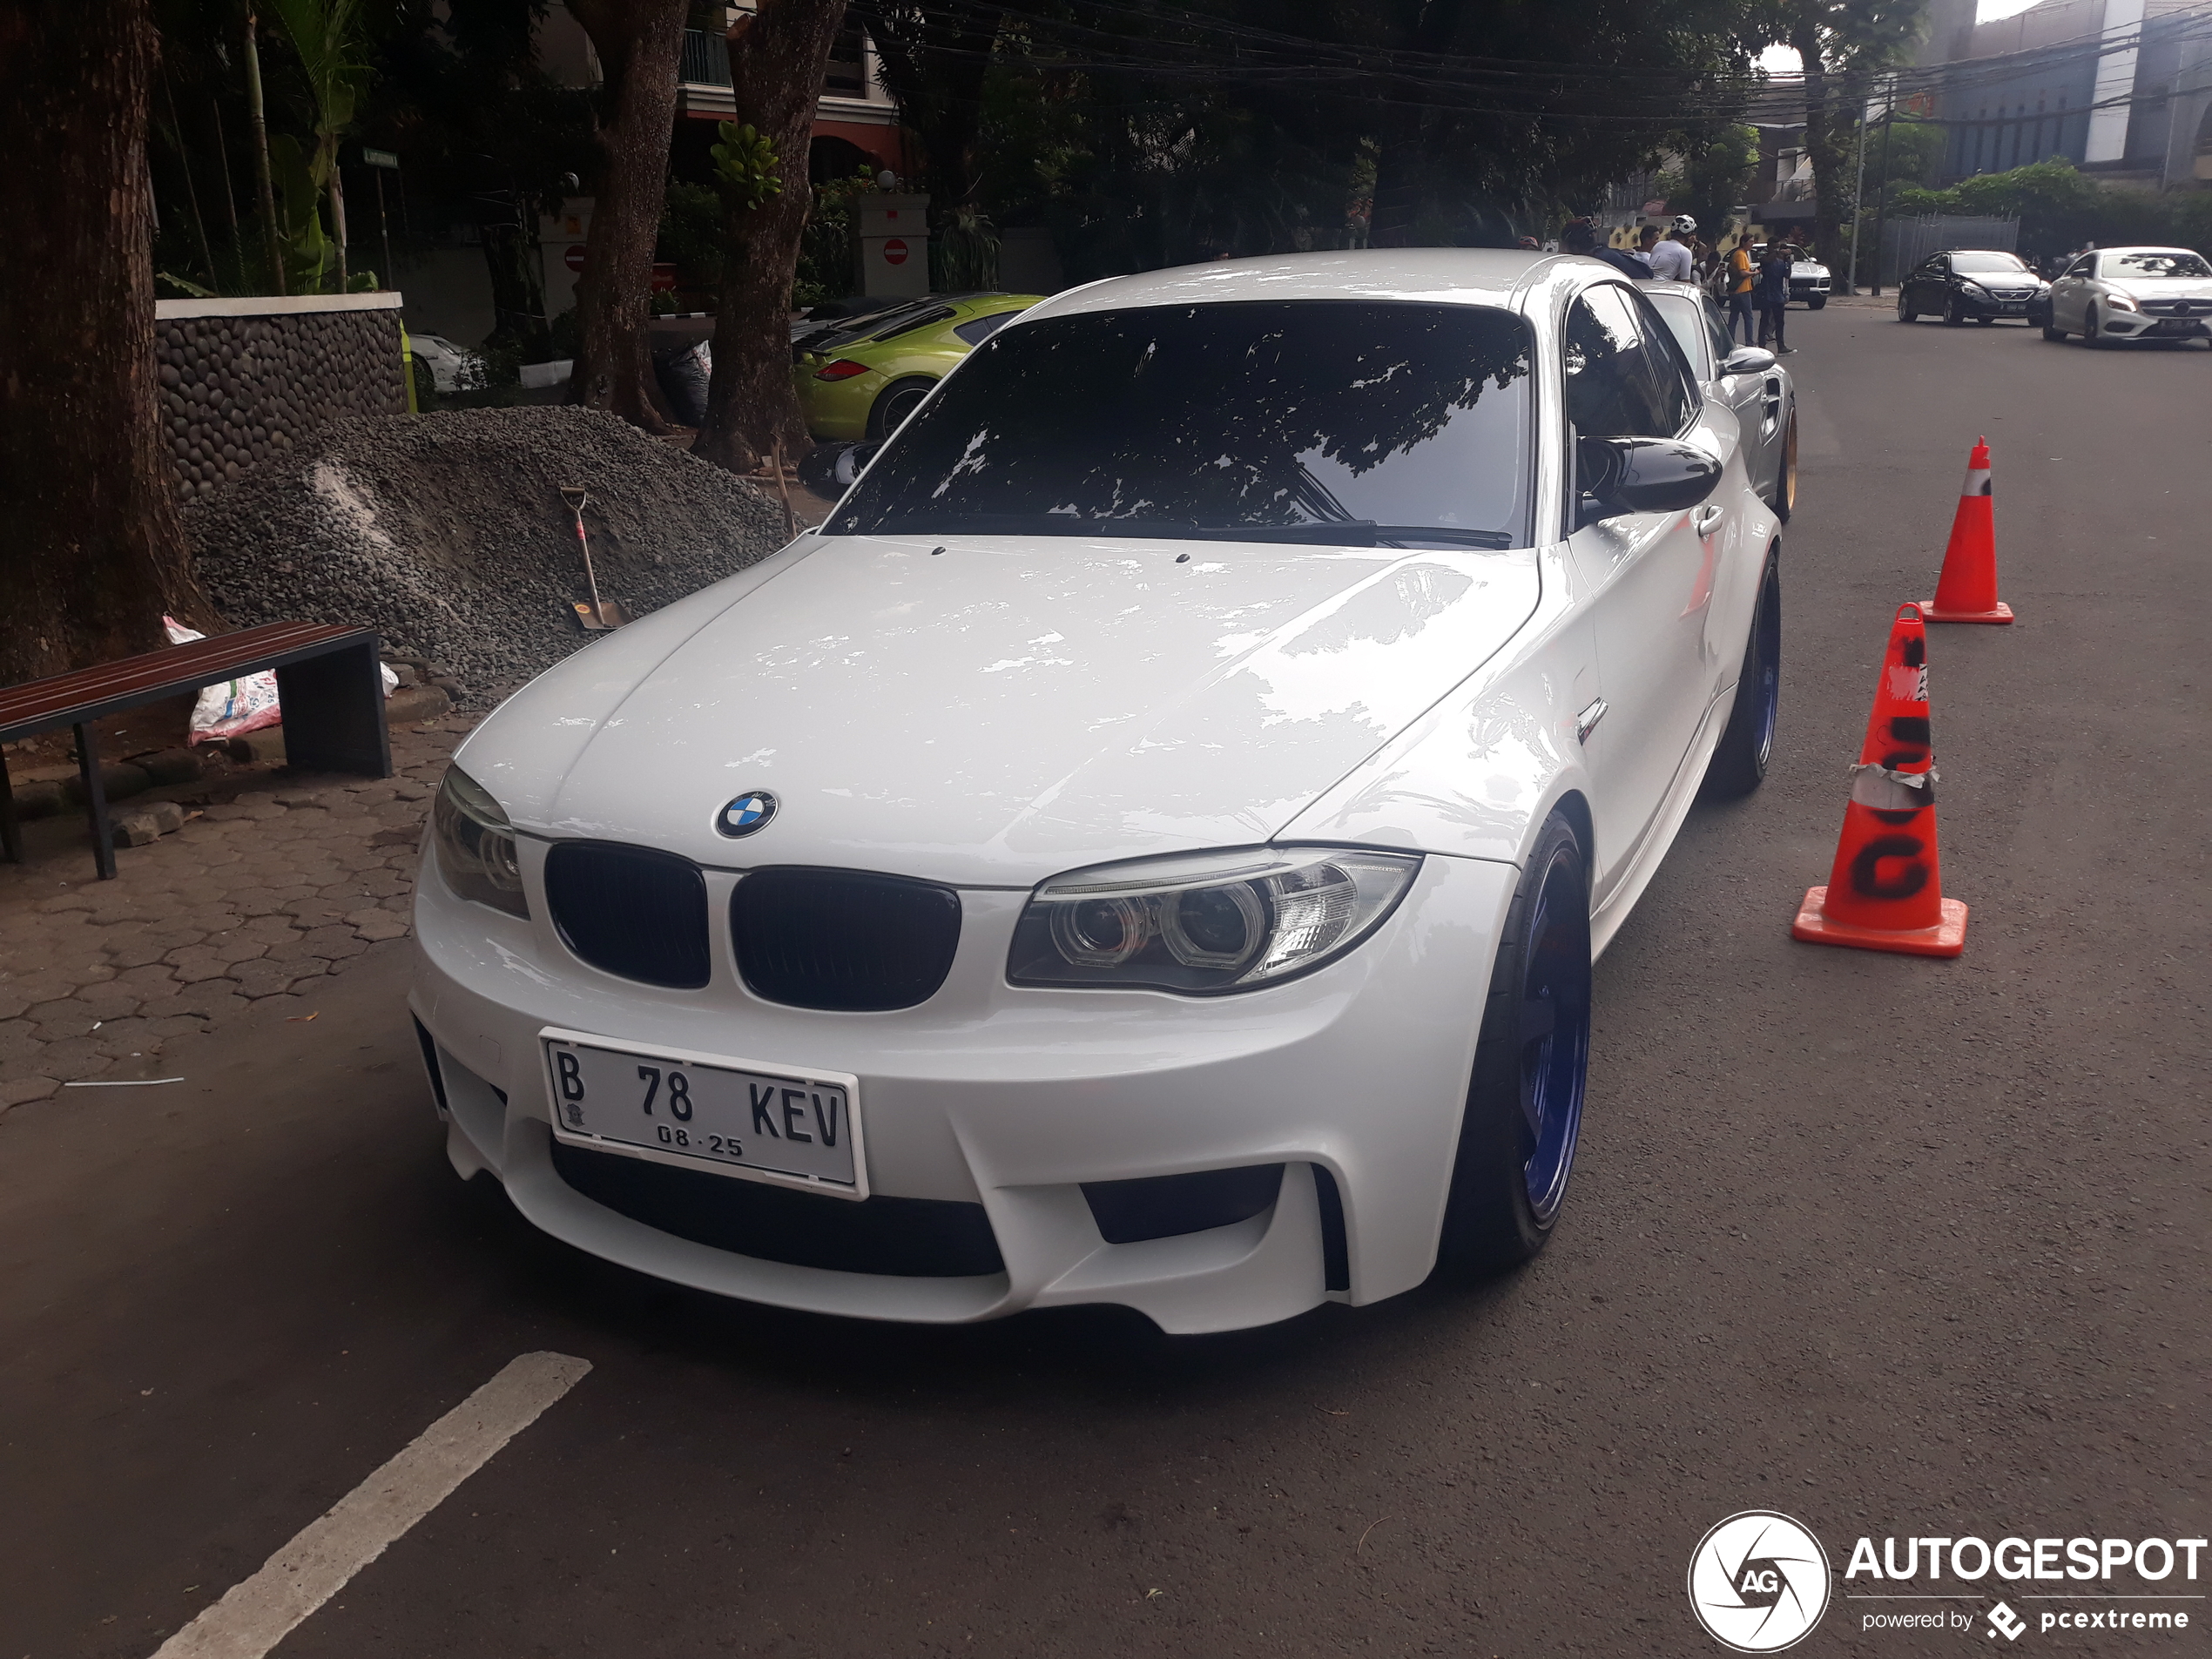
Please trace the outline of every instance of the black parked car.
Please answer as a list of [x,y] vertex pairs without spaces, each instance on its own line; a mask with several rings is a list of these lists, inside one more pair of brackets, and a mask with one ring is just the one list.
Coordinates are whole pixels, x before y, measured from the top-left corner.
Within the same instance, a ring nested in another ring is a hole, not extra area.
[[1898,285],[1898,320],[1909,323],[1924,315],[1939,315],[1946,324],[1990,323],[2001,317],[2029,322],[2031,307],[2048,295],[2048,286],[2014,253],[1987,250],[1951,250],[1935,253],[1916,267]]

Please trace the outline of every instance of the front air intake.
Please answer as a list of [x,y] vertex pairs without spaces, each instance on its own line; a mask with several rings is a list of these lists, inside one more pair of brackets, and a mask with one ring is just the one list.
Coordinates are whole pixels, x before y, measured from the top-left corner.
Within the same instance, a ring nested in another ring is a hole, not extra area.
[[731,927],[738,970],[749,988],[765,1000],[798,1007],[839,1011],[883,1011],[916,1006],[935,993],[950,970],[961,929],[961,904],[956,892],[934,884],[884,875],[821,869],[781,868],[753,872],[737,883],[731,902]]
[[679,856],[648,849],[608,843],[568,842],[554,846],[547,855],[544,877],[550,914],[563,941],[580,960],[613,975],[671,988],[696,989],[706,986],[711,975],[705,883],[698,867]]

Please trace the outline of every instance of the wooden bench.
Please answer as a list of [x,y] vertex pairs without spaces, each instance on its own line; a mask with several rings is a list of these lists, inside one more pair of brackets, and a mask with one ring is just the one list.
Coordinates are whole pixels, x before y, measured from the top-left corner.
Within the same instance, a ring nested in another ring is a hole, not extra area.
[[[116,875],[112,833],[91,723],[103,717],[264,671],[275,671],[289,765],[307,769],[349,772],[382,779],[392,772],[376,633],[358,627],[283,621],[239,631],[0,690],[0,743],[73,727],[99,879]],[[10,862],[23,860],[20,833],[4,759],[0,755],[0,851]]]

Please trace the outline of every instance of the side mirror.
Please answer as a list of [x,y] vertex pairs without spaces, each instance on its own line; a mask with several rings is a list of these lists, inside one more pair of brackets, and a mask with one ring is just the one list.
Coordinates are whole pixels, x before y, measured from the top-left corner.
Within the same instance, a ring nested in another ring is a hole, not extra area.
[[1721,372],[1724,375],[1763,373],[1773,368],[1777,361],[1773,353],[1763,347],[1744,345],[1732,351],[1721,365]]
[[1679,441],[1649,438],[1584,438],[1579,439],[1578,462],[1583,491],[1604,503],[1628,511],[1669,512],[1686,509],[1703,502],[1718,484],[1722,464],[1707,453]]

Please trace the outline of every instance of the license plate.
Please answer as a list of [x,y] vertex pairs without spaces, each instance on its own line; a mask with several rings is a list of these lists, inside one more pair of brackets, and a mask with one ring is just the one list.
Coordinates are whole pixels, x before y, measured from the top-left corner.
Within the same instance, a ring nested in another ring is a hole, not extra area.
[[2188,334],[2196,333],[2200,325],[2194,320],[2171,319],[2160,320],[2155,327],[2158,333],[2168,334]]
[[555,1133],[564,1143],[619,1150],[653,1161],[789,1184],[855,1199],[867,1196],[853,1076],[775,1065],[689,1051],[624,1045],[604,1037],[549,1028],[540,1035]]
[[2007,313],[2018,313],[2024,312],[2026,308],[2025,301],[2008,301],[2002,303],[2002,310]]

